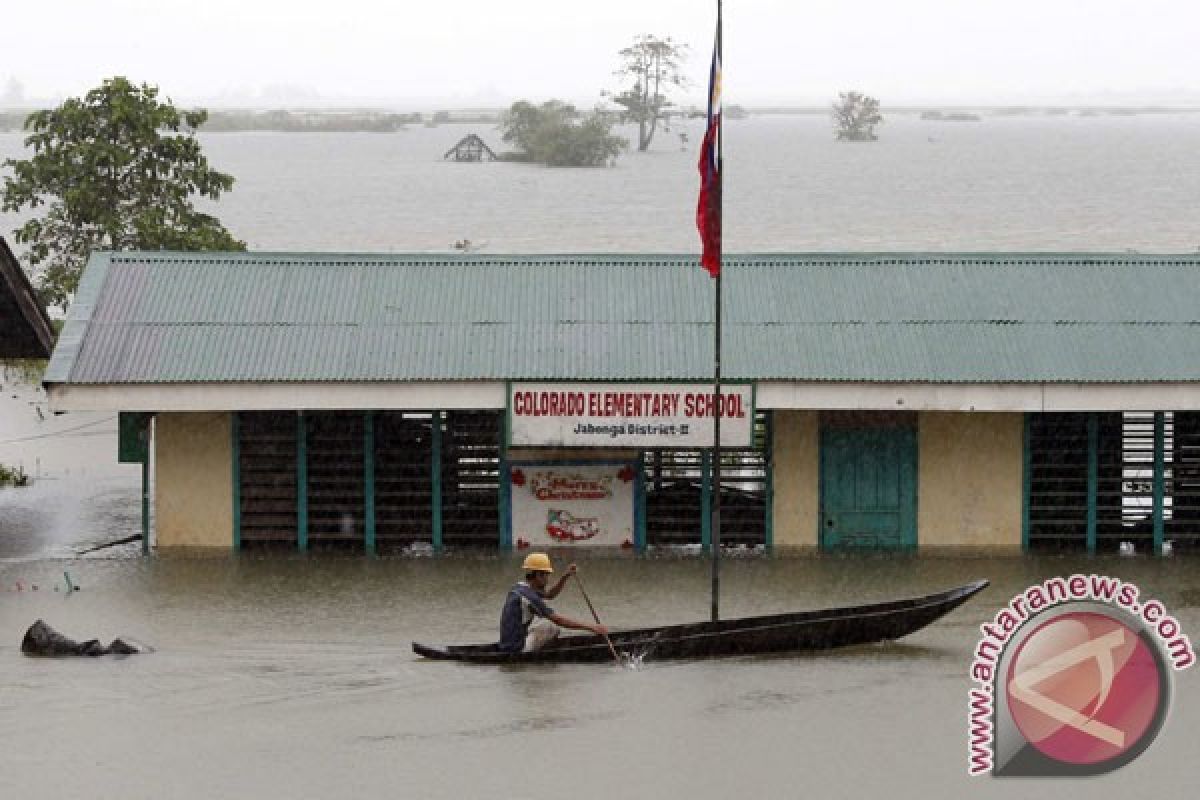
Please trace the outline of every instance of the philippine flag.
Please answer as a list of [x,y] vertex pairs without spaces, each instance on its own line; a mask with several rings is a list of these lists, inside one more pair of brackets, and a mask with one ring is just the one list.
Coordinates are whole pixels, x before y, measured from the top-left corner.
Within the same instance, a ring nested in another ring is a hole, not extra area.
[[719,275],[721,267],[721,187],[719,154],[719,142],[721,123],[721,84],[722,80],[719,45],[715,45],[710,74],[707,127],[703,142],[698,166],[702,177],[697,210],[697,225],[703,245],[701,264],[714,278]]

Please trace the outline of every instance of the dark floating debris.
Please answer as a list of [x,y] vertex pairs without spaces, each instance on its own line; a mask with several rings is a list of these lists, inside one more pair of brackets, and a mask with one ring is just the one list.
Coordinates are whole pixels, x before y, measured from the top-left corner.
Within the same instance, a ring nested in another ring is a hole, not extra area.
[[87,554],[108,548],[140,541],[144,538],[141,534],[136,534],[78,551],[79,555]]
[[34,657],[95,656],[112,655],[129,655],[150,652],[150,648],[118,638],[114,640],[106,647],[95,639],[82,642],[77,642],[59,633],[39,618],[27,631],[21,645],[22,654]]

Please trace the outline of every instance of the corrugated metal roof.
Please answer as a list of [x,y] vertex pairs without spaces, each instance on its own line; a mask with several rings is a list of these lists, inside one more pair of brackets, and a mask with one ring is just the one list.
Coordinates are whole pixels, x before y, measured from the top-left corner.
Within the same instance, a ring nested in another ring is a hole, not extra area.
[[[648,255],[483,256],[196,253],[99,253],[90,261],[45,381],[84,384],[156,382],[703,379],[711,374],[713,284],[692,256]],[[730,379],[828,381],[1055,382],[1200,381],[1200,255],[1022,254],[797,254],[726,256],[723,370]]]

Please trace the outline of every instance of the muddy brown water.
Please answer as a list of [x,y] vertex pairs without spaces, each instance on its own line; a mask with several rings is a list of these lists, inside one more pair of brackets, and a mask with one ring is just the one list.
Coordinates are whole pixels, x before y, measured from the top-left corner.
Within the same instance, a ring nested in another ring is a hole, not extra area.
[[[40,392],[8,383],[0,403],[0,458],[41,475],[30,489],[0,490],[0,797],[257,798],[403,797],[422,798],[801,797],[1111,797],[1191,792],[1196,775],[1192,732],[1200,725],[1200,668],[1177,676],[1174,708],[1160,739],[1138,760],[1113,775],[1087,781],[1003,781],[966,778],[966,675],[979,626],[1016,592],[1047,576],[1096,571],[1133,580],[1168,604],[1194,638],[1200,635],[1200,559],[742,557],[724,561],[722,609],[731,617],[917,595],[987,576],[994,586],[937,624],[896,643],[816,654],[650,663],[635,672],[599,664],[498,668],[427,662],[411,655],[410,640],[438,643],[492,640],[516,560],[495,555],[394,559],[288,555],[198,558],[142,557],[136,544],[77,558],[75,551],[138,530],[138,467],[115,464],[115,422],[108,413],[37,417]],[[589,593],[606,623],[622,628],[707,618],[708,563],[696,557],[582,559]],[[124,659],[36,661],[18,653],[23,631],[39,617],[75,638],[130,636],[156,648],[153,654]],[[554,605],[581,618],[588,612],[578,591],[570,587]],[[83,590],[66,595],[64,570]]]
[[[1194,559],[760,558],[727,561],[723,608],[730,617],[924,593],[985,576],[994,586],[941,622],[898,643],[819,654],[648,664],[638,672],[599,665],[497,668],[423,662],[411,656],[409,641],[490,640],[514,563],[498,557],[379,560],[287,556],[203,559],[141,558],[135,545],[79,560],[74,550],[137,532],[137,466],[117,465],[113,414],[49,415],[41,394],[5,379],[0,404],[0,462],[22,465],[39,479],[30,490],[0,490],[0,798],[578,798],[1105,797],[1192,795],[1197,775],[1193,731],[1200,729],[1200,667],[1177,676],[1175,705],[1160,739],[1136,762],[1104,778],[1074,781],[1003,781],[966,778],[966,673],[978,626],[1019,589],[1050,575],[1098,571],[1133,579],[1175,611],[1192,637],[1200,637],[1200,562]],[[997,119],[958,128],[899,116],[889,120],[885,139],[867,148],[837,146],[823,118],[760,118],[729,126],[728,244],[731,250],[1192,250],[1197,244],[1192,201],[1200,186],[1200,115],[1158,117]],[[649,154],[623,156],[616,169],[587,171],[440,163],[440,154],[466,131],[462,125],[389,136],[232,134],[204,137],[213,164],[238,176],[238,186],[218,207],[222,219],[254,248],[335,250],[444,249],[465,236],[490,252],[694,251],[695,153],[666,144]],[[699,559],[584,560],[588,590],[607,623],[628,627],[700,619],[708,614],[707,564]],[[19,655],[20,635],[39,616],[75,637],[135,636],[158,651],[127,659],[39,661]],[[569,615],[587,614],[579,593],[570,588],[556,605]],[[20,156],[20,134],[3,134],[0,156]],[[0,214],[0,233],[10,233],[22,218]],[[64,595],[64,569],[84,589]]]
[[[724,233],[727,252],[802,251],[1022,251],[1127,250],[1191,252],[1199,245],[1192,208],[1200,189],[1200,113],[1165,113],[1131,116],[990,116],[975,125],[926,121],[912,114],[889,113],[878,142],[854,145],[836,141],[825,114],[756,116],[726,123],[724,148],[726,187]],[[673,122],[647,153],[625,152],[611,169],[559,169],[512,163],[465,164],[442,161],[442,154],[468,133],[477,133],[498,150],[502,142],[493,126],[457,124],[412,128],[397,134],[216,133],[199,136],[212,165],[235,176],[237,185],[216,204],[202,204],[253,250],[379,251],[446,250],[465,237],[485,253],[638,252],[699,253],[695,222],[698,142],[703,138],[703,119]],[[0,133],[0,159],[25,157],[22,133]],[[26,216],[0,212],[0,232],[9,237]],[[636,136],[635,128],[622,125],[620,135]],[[681,149],[677,133],[687,133],[690,142]]]
[[[200,559],[110,558],[21,560],[0,563],[0,748],[6,797],[562,797],[795,797],[943,796],[1114,797],[1132,792],[1181,793],[1194,782],[1195,729],[1200,723],[1200,670],[1179,674],[1173,711],[1159,740],[1137,762],[1105,778],[1070,783],[966,778],[966,673],[978,626],[1015,592],[1044,577],[1082,570],[1120,575],[1161,598],[1193,634],[1200,629],[1200,562],[1193,560],[1021,558],[732,558],[724,561],[724,613],[733,616],[842,604],[923,593],[984,575],[994,586],[946,619],[900,642],[817,654],[650,663],[635,671],[597,664],[502,668],[427,662],[411,655],[409,642],[483,641],[494,638],[499,607],[517,562],[500,556],[388,559],[275,555]],[[619,627],[702,619],[708,611],[708,563],[694,557],[582,559],[589,593],[606,623]],[[25,626],[40,617],[76,637],[130,636],[156,647],[152,654],[124,659],[46,661],[22,657],[17,649]],[[580,618],[588,612],[577,588],[568,588],[554,605]],[[83,591],[64,594],[64,569]]]

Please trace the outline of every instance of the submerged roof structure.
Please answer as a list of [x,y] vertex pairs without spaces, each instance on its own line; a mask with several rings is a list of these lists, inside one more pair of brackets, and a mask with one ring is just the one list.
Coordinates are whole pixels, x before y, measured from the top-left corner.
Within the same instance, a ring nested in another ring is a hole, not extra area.
[[[713,282],[690,255],[516,255],[121,252],[92,255],[45,379],[48,385],[557,380],[703,380],[711,375]],[[725,270],[723,371],[730,380],[932,384],[1200,382],[1200,255],[961,253],[799,254],[726,255]]]
[[0,358],[49,358],[54,341],[53,330],[45,309],[38,298],[28,279],[5,240],[0,236]]
[[462,138],[455,146],[446,151],[443,157],[444,160],[449,159],[453,156],[454,160],[462,162],[480,162],[486,160],[496,160],[497,156],[477,134],[471,133]]

